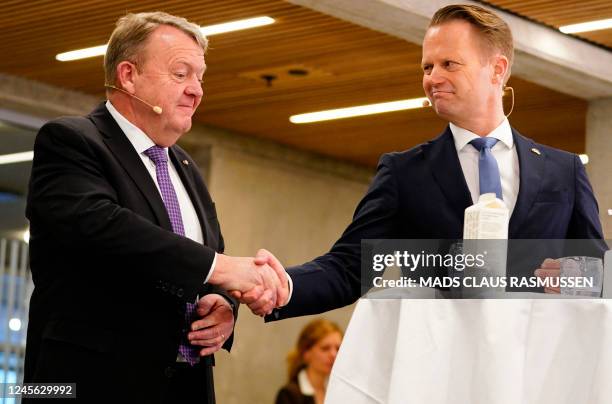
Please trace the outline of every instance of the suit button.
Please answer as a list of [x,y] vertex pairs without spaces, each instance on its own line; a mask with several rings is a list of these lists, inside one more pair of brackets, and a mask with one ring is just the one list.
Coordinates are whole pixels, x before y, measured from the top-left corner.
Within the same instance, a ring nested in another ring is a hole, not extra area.
[[164,375],[169,378],[172,378],[176,372],[176,369],[170,366],[169,366],[164,369]]
[[184,293],[184,290],[181,288],[179,288],[176,293],[176,296],[180,298],[183,297]]

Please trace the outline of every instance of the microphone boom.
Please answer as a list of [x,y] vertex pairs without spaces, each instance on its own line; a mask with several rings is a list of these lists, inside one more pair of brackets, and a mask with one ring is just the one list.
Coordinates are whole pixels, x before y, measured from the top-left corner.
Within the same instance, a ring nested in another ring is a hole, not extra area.
[[156,105],[153,105],[149,103],[135,95],[130,93],[127,91],[121,88],[106,83],[105,82],[104,87],[113,89],[124,93],[132,97],[150,107],[157,115],[161,115],[163,111],[161,107]]

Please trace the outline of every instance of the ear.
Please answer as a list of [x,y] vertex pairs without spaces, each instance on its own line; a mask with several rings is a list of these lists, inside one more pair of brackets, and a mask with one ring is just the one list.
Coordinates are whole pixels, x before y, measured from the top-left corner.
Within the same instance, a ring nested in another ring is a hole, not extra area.
[[119,87],[133,94],[135,91],[135,86],[134,81],[136,73],[136,66],[132,63],[128,61],[121,61],[117,66],[116,75],[117,79],[117,83]]
[[503,85],[505,80],[506,75],[508,71],[509,65],[508,58],[502,54],[494,55],[493,62],[493,79],[492,81],[494,84]]

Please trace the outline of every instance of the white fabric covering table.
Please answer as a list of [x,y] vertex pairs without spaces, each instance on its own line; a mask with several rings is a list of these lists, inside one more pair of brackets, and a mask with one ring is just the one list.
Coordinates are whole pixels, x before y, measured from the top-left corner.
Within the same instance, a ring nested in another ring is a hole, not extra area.
[[471,300],[399,299],[366,299],[358,302],[332,372],[327,391],[326,404],[413,404],[612,404],[612,302],[604,299],[574,300],[562,299]]

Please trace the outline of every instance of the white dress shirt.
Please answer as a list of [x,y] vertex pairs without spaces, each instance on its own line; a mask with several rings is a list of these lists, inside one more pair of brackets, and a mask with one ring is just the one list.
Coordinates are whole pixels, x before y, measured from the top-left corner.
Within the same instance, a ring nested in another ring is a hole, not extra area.
[[[115,109],[111,102],[107,101],[105,105],[111,115],[115,120],[130,142],[139,156],[154,182],[161,196],[161,193],[157,179],[155,163],[143,152],[156,144],[144,132],[129,121]],[[202,228],[191,200],[184,186],[176,169],[168,156],[168,168],[170,179],[174,188],[179,204],[186,237],[203,245],[203,239]],[[204,282],[208,281],[214,269],[217,257],[216,252],[212,265]],[[168,149],[164,148],[166,154],[168,155]]]
[[[513,139],[512,130],[506,117],[500,125],[486,136],[500,140],[491,149],[492,153],[498,164],[500,175],[503,199],[511,216],[517,200],[520,182],[518,155],[516,149]],[[479,183],[479,153],[477,149],[469,143],[472,140],[481,137],[474,133],[450,123],[450,127],[454,140],[460,163],[473,203],[477,202],[480,194]]]

